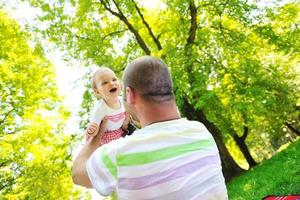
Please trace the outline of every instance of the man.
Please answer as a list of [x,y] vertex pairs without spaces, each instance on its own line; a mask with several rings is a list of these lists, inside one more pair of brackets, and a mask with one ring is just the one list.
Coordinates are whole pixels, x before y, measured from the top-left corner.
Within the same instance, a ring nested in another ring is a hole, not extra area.
[[[145,56],[135,60],[126,67],[123,78],[124,84],[126,106],[130,113],[135,115],[140,121],[142,128],[129,137],[123,138],[97,148],[101,137],[102,131],[94,138],[89,139],[74,162],[73,175],[73,180],[76,184],[88,187],[94,187],[101,195],[109,195],[114,191],[121,200],[151,199],[166,200],[178,199],[183,200],[197,199],[206,200],[220,200],[227,199],[227,192],[222,171],[218,150],[211,135],[201,123],[181,118],[176,105],[173,90],[171,76],[167,67],[161,60],[149,56]],[[100,130],[105,129],[105,121],[100,126]]]

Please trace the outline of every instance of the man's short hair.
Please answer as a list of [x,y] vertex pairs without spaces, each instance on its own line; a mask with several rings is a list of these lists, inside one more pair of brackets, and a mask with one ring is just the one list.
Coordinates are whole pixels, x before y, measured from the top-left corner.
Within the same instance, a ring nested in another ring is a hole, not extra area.
[[124,90],[128,86],[133,89],[141,95],[143,99],[149,102],[158,103],[167,101],[174,100],[173,88],[171,75],[167,66],[162,60],[149,56],[144,56],[139,58],[138,58],[133,61],[127,66],[125,70],[123,79],[124,83]]

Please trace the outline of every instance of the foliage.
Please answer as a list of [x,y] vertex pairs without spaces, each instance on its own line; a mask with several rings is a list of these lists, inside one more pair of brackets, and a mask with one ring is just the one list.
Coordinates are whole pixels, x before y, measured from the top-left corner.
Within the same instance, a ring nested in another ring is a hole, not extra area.
[[60,98],[57,94],[57,88],[55,80],[55,73],[54,68],[50,62],[44,57],[42,48],[39,45],[35,47],[30,47],[26,39],[29,35],[22,31],[16,22],[8,17],[9,16],[0,10],[0,39],[1,43],[0,50],[0,111],[0,199],[67,199],[71,197],[79,198],[81,192],[74,187],[70,177],[71,151],[70,147],[73,142],[72,137],[64,134],[64,124],[70,113],[62,106]]
[[56,87],[55,82],[52,81],[54,77],[54,67],[49,67],[51,63],[44,58],[38,48],[31,50],[25,39],[26,33],[22,32],[17,24],[11,20],[7,18],[5,14],[1,11],[0,15],[1,19],[0,34],[1,45],[0,50],[0,59],[1,69],[0,74],[1,79],[0,83],[1,95],[1,111],[0,136],[3,136],[4,133],[9,134],[15,133],[24,123],[20,119],[24,116],[28,115],[38,109],[49,109],[54,108],[55,104],[58,99],[56,92]]
[[[242,137],[244,143],[251,147],[252,154],[263,145],[255,142],[263,133],[276,149],[276,141],[285,135],[283,128],[287,121],[299,121],[295,116],[296,108],[299,101],[299,74],[295,70],[299,65],[299,11],[299,2],[287,3],[283,5],[261,8],[254,1],[252,5],[247,1],[242,0],[218,1],[213,0],[197,1],[166,0],[160,1],[160,7],[146,7],[146,1],[101,0],[97,1],[78,1],[74,0],[66,1],[44,1],[30,0],[32,5],[41,9],[44,13],[39,19],[47,28],[34,30],[42,33],[64,50],[72,57],[85,61],[87,66],[91,64],[110,66],[119,73],[128,62],[137,56],[147,54],[161,57],[170,67],[174,81],[174,85],[178,104],[183,114],[187,115],[186,105],[192,107],[189,114],[200,121],[199,113],[216,127],[221,131],[223,139]],[[88,113],[89,105],[84,102],[83,106]],[[85,94],[85,102],[89,102],[90,95]]]
[[278,153],[269,160],[264,161],[258,166],[231,181],[227,186],[228,187],[229,199],[234,200],[259,200],[268,195],[277,195],[300,194],[300,170],[298,166],[299,165],[300,155],[299,153],[300,149],[300,140],[299,140],[292,144],[291,144],[285,149],[281,152]]

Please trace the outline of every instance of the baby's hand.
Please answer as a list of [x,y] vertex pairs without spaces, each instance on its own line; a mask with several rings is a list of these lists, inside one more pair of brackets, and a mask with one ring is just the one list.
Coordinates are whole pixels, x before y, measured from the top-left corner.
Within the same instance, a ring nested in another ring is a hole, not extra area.
[[88,135],[93,137],[97,135],[97,130],[99,125],[97,123],[93,122],[89,124],[86,130],[86,132]]
[[128,125],[130,121],[130,117],[129,113],[125,112],[125,118],[122,125],[122,129],[126,131],[128,129]]
[[125,119],[123,123],[123,125],[128,125],[131,119],[129,113],[127,112],[125,112]]
[[104,117],[99,126],[97,123],[90,123],[88,126],[88,127],[85,132],[85,138],[86,142],[91,139],[95,140],[99,142],[99,147],[101,143],[101,139],[103,134],[107,129],[107,117]]

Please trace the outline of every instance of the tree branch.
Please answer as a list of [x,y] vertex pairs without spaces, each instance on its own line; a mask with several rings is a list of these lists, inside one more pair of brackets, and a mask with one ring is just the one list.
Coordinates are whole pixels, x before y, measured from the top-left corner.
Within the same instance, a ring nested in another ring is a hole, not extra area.
[[109,7],[108,6],[106,2],[103,1],[105,0],[100,0],[101,4],[103,5],[105,9],[115,16],[117,16],[119,18],[122,16],[118,13],[114,11]]
[[93,42],[96,41],[92,39],[87,37],[80,36],[76,34],[73,36],[79,39],[86,40],[88,40]]
[[249,133],[249,127],[245,125],[244,126],[244,132],[242,137],[241,137],[244,141],[246,139]]
[[190,23],[191,25],[190,24],[189,36],[187,40],[187,46],[193,43],[194,43],[196,35],[197,25],[197,8],[196,8],[194,0],[190,0],[189,3],[190,3],[189,6],[190,13],[191,19]]
[[159,40],[158,41],[158,37],[155,37],[154,32],[153,34],[152,30],[149,25],[144,18],[144,17],[140,9],[134,0],[130,0],[134,3],[136,9],[144,24],[149,32],[149,33],[154,41],[159,51],[160,49],[161,51],[162,47]]
[[[109,33],[103,37],[101,38],[104,40],[108,37],[113,35],[127,31],[129,29],[123,29],[125,30],[121,30]],[[88,40],[94,42],[95,42],[95,40],[91,38],[80,36],[75,34],[74,37],[79,38],[77,39]]]
[[0,121],[0,126],[2,124],[9,115],[14,109],[13,107],[12,109],[5,114],[4,118]]
[[12,161],[6,161],[8,160],[5,161],[0,163],[0,168],[4,167],[5,166]]
[[117,34],[127,31],[129,29],[123,29],[125,30],[121,30],[113,32],[112,32],[106,35],[102,38],[103,40],[106,39],[106,38],[111,36]]
[[14,179],[10,179],[7,183],[8,184],[5,184],[0,187],[0,191],[9,186],[12,186],[13,185],[15,180]]
[[[195,40],[196,33],[197,27],[197,7],[196,9],[194,0],[189,0],[189,8],[191,20],[190,23],[189,35],[187,39],[187,42],[185,46],[185,53],[188,58],[189,62],[192,62],[192,63],[190,63],[186,65],[186,70],[189,75],[192,71],[193,62],[192,60],[191,57],[191,51],[190,53],[191,48],[189,47],[194,44]],[[194,83],[194,78],[191,76],[189,76],[189,82],[192,86],[193,81]]]
[[244,140],[245,140],[249,133],[249,127],[247,125],[247,118],[245,113],[242,113],[243,118],[244,122],[244,126],[242,127],[244,127],[244,131],[242,137],[240,137]]
[[118,12],[113,11],[110,7],[107,6],[106,2],[103,1],[105,0],[100,0],[101,3],[107,11],[108,11],[113,15],[117,17],[122,21],[125,23],[128,28],[134,35],[138,43],[143,50],[148,56],[149,54],[150,56],[151,52],[142,38],[138,32],[128,20],[119,7],[117,3],[113,0],[113,1],[115,5],[118,10]]
[[159,39],[163,34],[167,32],[168,31],[164,31],[160,33],[157,37],[158,41]]

